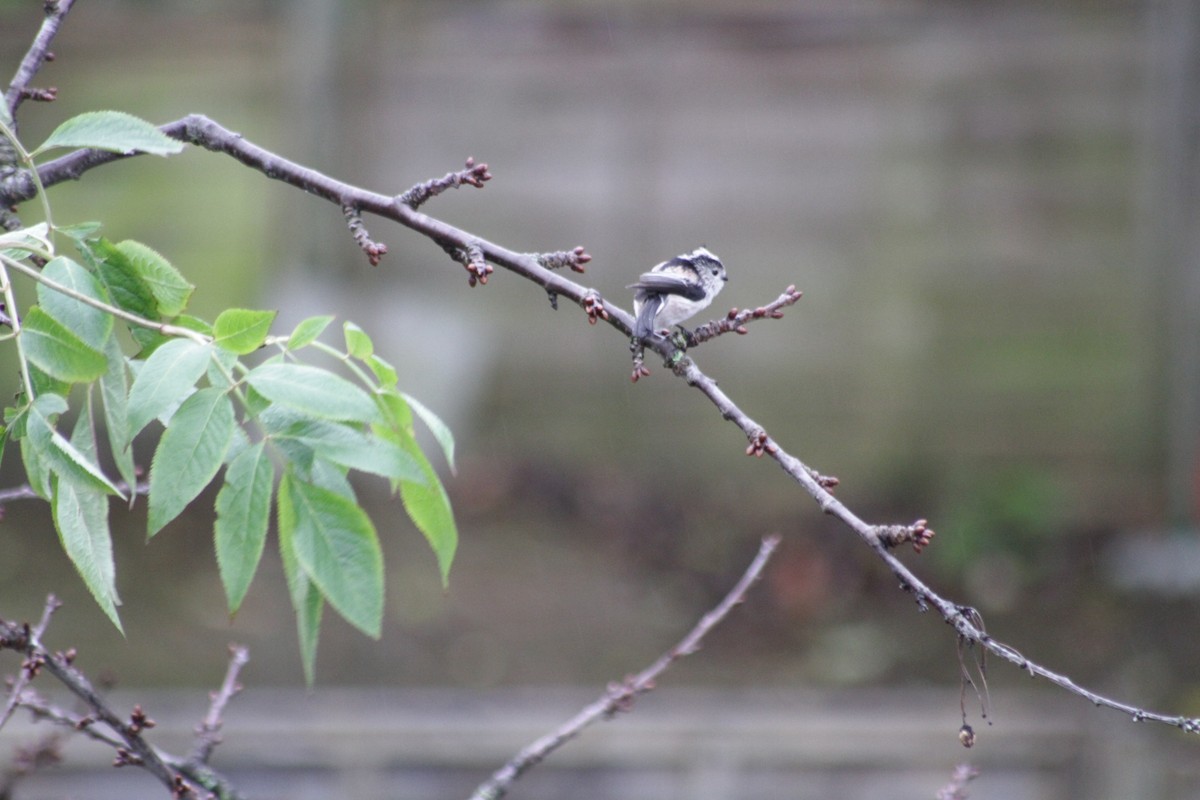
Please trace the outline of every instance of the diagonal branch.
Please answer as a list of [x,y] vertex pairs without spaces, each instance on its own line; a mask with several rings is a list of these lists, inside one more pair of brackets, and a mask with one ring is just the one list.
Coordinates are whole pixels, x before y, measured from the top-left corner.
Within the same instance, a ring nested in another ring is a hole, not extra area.
[[[143,732],[155,724],[136,704],[126,720],[110,707],[84,674],[73,666],[74,650],[52,654],[40,642],[44,624],[33,630],[28,626],[0,620],[0,648],[18,651],[26,657],[22,668],[33,678],[40,672],[46,672],[84,703],[89,712],[83,717],[71,714],[49,704],[29,688],[23,688],[16,702],[17,706],[28,708],[35,716],[81,731],[115,749],[114,766],[138,766],[150,773],[177,798],[197,794],[196,789],[203,789],[205,794],[217,790],[221,797],[234,798],[238,796],[225,779],[205,765],[196,765],[160,752],[146,741]],[[53,597],[48,598],[45,620],[57,602]],[[101,722],[111,733],[93,728]]]
[[[920,549],[932,534],[921,521],[910,526],[871,525],[857,516],[831,493],[837,479],[824,476],[781,447],[761,426],[741,410],[688,356],[680,356],[668,339],[654,338],[645,343],[670,363],[675,374],[708,397],[725,419],[738,426],[749,439],[748,455],[768,455],[814,499],[822,511],[839,519],[884,561],[906,591],[911,592],[922,609],[932,605],[965,641],[977,643],[996,655],[1089,701],[1130,715],[1136,721],[1155,721],[1192,733],[1200,733],[1200,719],[1151,712],[1097,694],[1078,685],[1068,678],[1030,661],[1012,647],[991,637],[976,624],[977,612],[936,594],[892,554],[891,547],[908,540]],[[350,205],[397,222],[424,235],[450,253],[471,252],[538,285],[552,296],[565,296],[586,310],[589,322],[601,319],[628,337],[632,332],[633,317],[625,310],[604,300],[599,293],[544,267],[536,255],[515,252],[415,210],[399,197],[381,194],[347,184],[283,158],[248,141],[202,115],[191,115],[159,127],[167,135],[232,157],[267,176],[333,202],[339,209]],[[83,149],[40,166],[38,172],[45,186],[80,177],[87,170],[126,156]],[[32,198],[36,190],[30,177],[18,175],[0,188],[0,207]]]
[[[9,116],[13,121],[13,129],[16,130],[16,112],[22,102],[32,96],[30,83],[45,61],[50,60],[49,48],[63,20],[70,10],[75,0],[52,0],[46,3],[46,15],[39,31],[20,64],[4,96],[4,101]],[[42,96],[38,99],[53,99],[52,95],[48,97]]]
[[780,542],[778,534],[765,537],[756,556],[740,579],[717,606],[703,616],[678,644],[641,672],[618,683],[612,683],[600,697],[558,728],[527,746],[475,790],[470,800],[497,800],[504,797],[518,778],[564,744],[579,735],[583,729],[600,720],[610,719],[620,712],[630,710],[636,698],[652,690],[659,676],[678,660],[697,651],[704,637],[729,614],[732,609],[743,602],[748,591],[758,579]]

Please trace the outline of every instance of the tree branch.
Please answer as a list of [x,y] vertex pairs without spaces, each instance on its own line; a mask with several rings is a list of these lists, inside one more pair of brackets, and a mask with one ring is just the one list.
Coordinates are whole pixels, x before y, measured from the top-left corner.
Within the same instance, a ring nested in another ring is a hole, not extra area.
[[623,682],[610,684],[604,694],[554,731],[531,743],[475,790],[470,800],[497,800],[504,797],[518,778],[564,744],[579,735],[583,729],[602,719],[610,719],[620,712],[631,710],[635,699],[653,689],[660,675],[679,659],[696,652],[705,636],[728,615],[733,608],[743,602],[748,591],[758,579],[782,538],[774,534],[764,539],[756,556],[740,579],[719,604],[706,614],[678,644],[637,675],[627,677]]
[[[36,628],[0,620],[0,649],[10,649],[23,653],[22,674],[27,676],[26,684],[44,670],[83,702],[89,711],[86,716],[75,715],[53,706],[19,681],[14,680],[13,705],[29,709],[36,716],[82,732],[91,738],[116,749],[113,766],[135,766],[143,768],[157,779],[178,799],[188,795],[207,796],[215,791],[219,797],[236,799],[238,795],[225,779],[206,765],[161,753],[144,739],[143,732],[155,726],[140,706],[135,705],[127,720],[111,709],[83,673],[72,665],[75,655],[73,649],[62,653],[50,653],[41,643],[45,625],[58,602],[52,595],[47,601],[42,623]],[[246,656],[235,653],[226,682],[233,681],[214,697],[213,705],[203,727],[215,726],[210,736],[220,727],[219,714],[224,704],[235,691],[236,675]],[[96,723],[102,723],[109,732],[96,728]],[[210,747],[204,751],[205,758],[212,753]]]
[[[975,621],[980,617],[974,609],[953,602],[935,593],[889,551],[898,544],[909,540],[918,549],[926,545],[933,533],[922,520],[910,525],[871,525],[858,517],[831,493],[838,479],[824,476],[785,450],[759,424],[747,415],[687,356],[681,356],[669,340],[655,336],[644,344],[665,358],[677,375],[708,397],[724,417],[742,430],[749,440],[748,455],[768,455],[814,499],[822,511],[839,519],[884,561],[906,591],[912,592],[922,610],[932,605],[966,642],[978,643],[992,653],[1097,705],[1127,713],[1136,721],[1155,721],[1192,733],[1200,733],[1200,719],[1152,712],[1096,694],[1022,656],[1016,649],[989,636]],[[165,134],[228,155],[263,174],[330,201],[340,208],[351,206],[397,222],[426,236],[452,255],[469,252],[532,281],[554,297],[565,296],[586,310],[589,323],[601,319],[628,337],[632,332],[633,319],[627,311],[604,300],[599,293],[546,268],[536,254],[520,254],[412,209],[403,196],[389,196],[350,185],[275,155],[201,115],[191,115],[160,127]],[[93,167],[126,157],[84,149],[38,167],[38,173],[46,186],[79,177]],[[0,189],[0,206],[34,197],[33,180],[19,175]]]
[[72,7],[74,0],[48,0],[45,5],[46,15],[39,31],[20,64],[4,96],[4,100],[9,116],[13,121],[13,131],[17,130],[16,113],[21,103],[26,99],[53,100],[56,93],[55,89],[43,90],[31,90],[29,84],[45,62],[52,59],[49,48],[63,20]]
[[243,689],[237,679],[241,670],[249,660],[249,650],[244,646],[233,644],[230,648],[230,662],[223,682],[219,690],[212,693],[209,710],[201,724],[197,729],[197,744],[191,755],[189,760],[198,764],[207,764],[217,745],[221,742],[220,731],[222,727],[222,717],[225,707],[232,698]]

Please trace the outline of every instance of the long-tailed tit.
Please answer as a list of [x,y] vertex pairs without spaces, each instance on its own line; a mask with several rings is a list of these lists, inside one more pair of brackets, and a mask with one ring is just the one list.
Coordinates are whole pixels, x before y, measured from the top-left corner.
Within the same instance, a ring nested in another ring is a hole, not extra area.
[[635,318],[634,335],[635,341],[641,341],[656,332],[677,325],[710,305],[727,281],[726,271],[719,258],[704,247],[699,247],[690,253],[681,255],[661,263],[641,275],[638,281],[626,288],[635,289],[634,304]]

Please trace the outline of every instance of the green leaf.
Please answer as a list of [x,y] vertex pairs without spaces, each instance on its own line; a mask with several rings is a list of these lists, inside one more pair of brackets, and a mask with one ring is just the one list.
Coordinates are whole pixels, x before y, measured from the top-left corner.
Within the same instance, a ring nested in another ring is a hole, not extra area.
[[92,381],[100,377],[107,369],[107,361],[103,354],[85,343],[69,329],[39,306],[34,306],[27,313],[22,323],[21,334],[21,343],[25,356],[34,364],[52,377],[71,383]]
[[298,564],[317,586],[325,598],[346,620],[369,636],[379,638],[381,631],[384,592],[382,553],[374,527],[361,507],[338,493],[295,479],[288,473],[281,484],[280,493],[288,496],[294,520],[292,543]]
[[372,340],[360,326],[348,321],[343,324],[344,335],[348,354],[360,360],[365,360],[373,354],[374,350]]
[[133,269],[149,288],[157,303],[158,309],[163,316],[174,317],[183,311],[194,288],[162,255],[144,244],[131,240],[125,240],[114,246],[126,258]]
[[150,123],[126,113],[117,111],[96,111],[82,113],[63,122],[32,154],[37,155],[54,148],[82,148],[87,147],[127,154],[138,152],[164,156],[179,153],[183,148],[183,143],[167,136]]
[[191,393],[196,383],[204,373],[212,354],[210,347],[188,339],[170,340],[154,351],[140,368],[130,390],[128,406],[130,438],[134,437],[152,420],[160,417],[167,418]]
[[189,396],[174,414],[156,449],[152,462],[149,485],[148,538],[153,536],[182,512],[214,478],[232,441],[235,418],[232,404],[224,389],[205,388]]
[[0,253],[17,261],[26,260],[32,250],[52,253],[54,249],[49,237],[49,227],[43,222],[26,228],[0,233]]
[[[59,395],[47,394],[36,398],[29,408],[26,424],[26,439],[21,440],[35,450],[37,459],[62,479],[77,487],[88,488],[124,497],[123,493],[107,478],[96,464],[54,429],[51,419],[67,409],[66,400]],[[42,488],[49,488],[48,482],[42,484]],[[30,474],[32,486],[33,478]]]
[[29,364],[29,373],[33,390],[32,394],[36,397],[45,394],[55,394],[65,397],[70,394],[72,384],[68,382],[59,380],[49,375],[33,364]]
[[118,630],[123,632],[116,606],[120,603],[116,590],[111,537],[108,521],[108,500],[103,493],[76,485],[56,477],[52,482],[52,516],[64,550],[97,603]]
[[[52,482],[52,512],[54,523],[64,549],[99,606],[118,629],[122,630],[116,607],[120,603],[115,584],[115,568],[108,517],[108,498],[102,492],[55,478]],[[87,403],[78,417],[71,441],[82,454],[95,458],[95,436],[90,403]]]
[[217,346],[231,352],[242,355],[252,352],[262,346],[268,334],[271,325],[277,315],[277,311],[267,311],[240,309],[228,309],[220,314],[214,322],[213,333]]
[[[48,314],[60,322],[89,346],[102,352],[113,329],[113,317],[105,311],[63,294],[39,283],[37,287],[38,302]],[[82,295],[99,302],[108,303],[108,298],[98,280],[87,269],[70,259],[60,256],[47,263],[42,272],[43,276],[67,287]]]
[[443,585],[448,583],[449,572],[457,549],[458,535],[452,509],[447,495],[435,471],[426,459],[415,441],[408,436],[401,444],[420,465],[425,475],[425,481],[419,482],[401,480],[400,485],[401,499],[409,516],[418,529],[422,532],[436,557]]
[[[119,475],[131,487],[136,484],[137,477],[132,451],[128,446],[132,439],[128,418],[128,399],[129,387],[126,362],[116,337],[110,337],[105,352],[109,367],[99,381],[106,429],[112,456]],[[130,492],[131,504],[136,496],[136,492]]]
[[452,474],[456,474],[455,457],[455,444],[453,435],[449,427],[433,412],[415,398],[406,393],[399,393],[411,409],[418,415],[434,436],[442,450]]
[[102,227],[102,223],[95,221],[90,221],[57,226],[55,231],[77,242],[80,246],[89,239],[95,238],[95,236]]
[[268,363],[255,368],[246,377],[246,381],[263,396],[270,400],[317,417],[342,421],[374,422],[380,419],[381,414],[377,405],[366,392],[348,381],[326,370],[311,366],[286,363]]
[[290,479],[286,473],[280,487],[277,503],[277,525],[281,558],[292,604],[296,612],[298,636],[306,682],[311,687],[315,676],[315,660],[324,601],[318,589],[300,565],[295,552],[294,535],[296,524],[296,515],[287,486]]
[[398,375],[394,367],[389,363],[377,355],[372,354],[364,361],[374,374],[376,378],[385,389],[394,389],[398,382]]
[[[144,280],[128,257],[107,239],[102,238],[88,243],[91,247],[86,251],[95,262],[97,276],[107,291],[113,303],[123,310],[152,321],[159,320],[158,305],[148,283]],[[132,327],[130,331],[145,331],[139,327]]]
[[317,486],[340,495],[353,503],[357,503],[357,497],[348,477],[349,470],[343,466],[322,458],[314,458],[309,473],[308,481]]
[[333,321],[334,317],[330,315],[322,315],[310,317],[300,322],[295,328],[289,338],[287,345],[288,350],[298,350],[310,344],[317,339],[329,324]]
[[216,499],[216,519],[214,535],[217,560],[231,615],[236,614],[248,589],[261,558],[267,534],[274,477],[274,468],[262,441],[239,454],[227,467],[223,485]]
[[237,380],[234,376],[234,369],[239,359],[238,355],[230,351],[217,348],[212,348],[211,353],[212,357],[207,367],[205,375],[209,385],[230,388]]
[[49,463],[42,455],[38,445],[31,437],[25,436],[19,441],[22,460],[27,480],[33,492],[39,497],[46,500],[51,499],[51,473]]
[[179,314],[173,321],[174,325],[198,332],[207,336],[212,336],[213,332],[212,325],[202,319],[189,314]]
[[[404,479],[423,482],[424,476],[417,462],[399,446],[390,441],[366,434],[340,423],[306,417],[275,407],[263,413],[259,418],[272,441],[287,453],[294,453],[293,443],[301,445],[321,457],[346,467],[396,480]],[[294,459],[306,464],[309,459]]]

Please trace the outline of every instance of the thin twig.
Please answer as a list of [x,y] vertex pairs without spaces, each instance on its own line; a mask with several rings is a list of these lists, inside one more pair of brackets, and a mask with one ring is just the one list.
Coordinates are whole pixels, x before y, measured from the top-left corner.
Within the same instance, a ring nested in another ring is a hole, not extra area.
[[968,764],[960,764],[955,769],[950,781],[937,792],[936,800],[968,800],[967,784],[979,775],[978,770]]
[[[20,500],[35,500],[42,499],[29,484],[23,484],[13,487],[0,489],[0,516],[3,511],[3,505],[9,502]],[[143,496],[149,493],[149,481],[139,481],[132,486],[133,494]],[[126,494],[130,489],[130,485],[124,481],[117,481],[113,484],[122,494]]]
[[5,94],[4,101],[13,122],[13,130],[16,131],[16,113],[22,101],[30,96],[29,85],[47,58],[50,46],[65,16],[70,12],[74,0],[53,0],[45,4],[46,15],[37,35],[22,60]]
[[[0,730],[8,722],[19,703],[23,690],[37,673],[41,665],[36,658],[30,658],[22,665],[22,669],[14,679],[4,711],[0,716]],[[61,606],[61,602],[52,594],[47,597],[39,623],[29,633],[29,640],[35,644],[39,644],[55,611]]]
[[207,764],[221,739],[222,715],[230,699],[241,691],[242,687],[238,680],[238,675],[249,659],[249,651],[244,645],[230,645],[230,660],[225,677],[219,690],[211,694],[211,702],[207,713],[197,730],[197,743],[189,759],[196,764]]
[[777,299],[763,306],[751,309],[731,309],[725,317],[699,326],[690,332],[687,344],[691,347],[726,333],[732,332],[742,335],[747,333],[746,323],[762,319],[781,319],[784,315],[783,309],[793,305],[801,299],[802,293],[793,285],[789,285]]
[[636,697],[653,689],[659,676],[680,658],[696,652],[705,636],[728,615],[733,608],[744,601],[746,593],[758,579],[780,542],[779,535],[765,537],[756,556],[740,579],[716,607],[703,616],[682,640],[643,671],[618,683],[610,684],[605,693],[555,730],[527,746],[475,790],[470,800],[498,800],[506,795],[514,782],[523,774],[565,743],[578,736],[584,728],[602,719],[610,719],[619,712],[630,710]]

